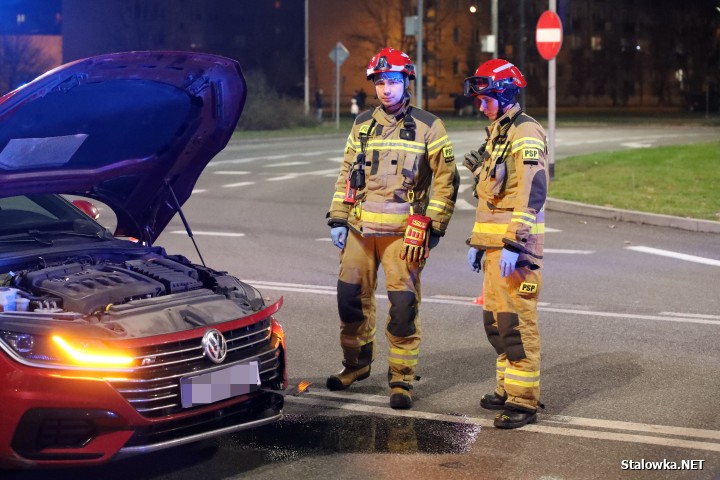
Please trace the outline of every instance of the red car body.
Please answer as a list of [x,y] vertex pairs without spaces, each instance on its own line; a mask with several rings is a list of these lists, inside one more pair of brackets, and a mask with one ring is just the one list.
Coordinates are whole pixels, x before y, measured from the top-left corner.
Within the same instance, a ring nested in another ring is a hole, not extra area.
[[[131,455],[142,454],[276,421],[282,417],[283,391],[287,386],[284,333],[275,316],[282,304],[282,299],[269,306],[257,290],[228,273],[197,264],[180,255],[170,255],[153,243],[189,196],[204,167],[226,145],[238,121],[246,96],[244,77],[237,62],[213,55],[179,52],[132,52],[94,57],[62,66],[0,99],[0,386],[0,469],[94,465]],[[97,200],[112,208],[118,222],[111,233],[64,196],[68,195]]]

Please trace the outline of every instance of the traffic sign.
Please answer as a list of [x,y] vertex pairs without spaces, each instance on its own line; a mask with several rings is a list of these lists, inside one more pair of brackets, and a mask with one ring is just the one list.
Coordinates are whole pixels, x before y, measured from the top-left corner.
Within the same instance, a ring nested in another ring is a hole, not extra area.
[[330,51],[329,56],[331,60],[339,66],[342,65],[349,55],[349,52],[345,46],[341,42],[337,42],[336,46]]
[[560,18],[554,11],[548,10],[541,15],[537,23],[536,34],[536,44],[539,54],[546,60],[552,60],[558,53],[561,47],[562,41],[562,26]]

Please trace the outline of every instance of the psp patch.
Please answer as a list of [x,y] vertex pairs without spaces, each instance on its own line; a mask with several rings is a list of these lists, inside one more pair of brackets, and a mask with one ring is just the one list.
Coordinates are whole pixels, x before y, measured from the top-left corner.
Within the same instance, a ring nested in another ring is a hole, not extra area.
[[534,148],[527,148],[522,150],[522,157],[525,161],[525,159],[532,160],[537,160],[539,159],[540,151]]
[[519,292],[529,294],[536,293],[538,289],[538,284],[534,283],[524,282],[520,285],[519,290]]
[[454,156],[453,147],[451,146],[447,146],[443,148],[442,152],[446,163],[450,162],[454,160]]

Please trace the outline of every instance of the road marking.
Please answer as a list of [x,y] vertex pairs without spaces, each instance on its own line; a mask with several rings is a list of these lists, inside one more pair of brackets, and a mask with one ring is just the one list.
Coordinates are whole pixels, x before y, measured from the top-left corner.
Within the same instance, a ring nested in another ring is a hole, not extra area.
[[621,143],[620,146],[631,148],[648,148],[652,146],[652,144],[651,143],[631,142],[627,142],[625,143]]
[[254,162],[260,160],[277,160],[290,158],[294,158],[298,156],[318,156],[337,153],[337,150],[328,150],[326,151],[307,152],[302,154],[292,153],[276,155],[263,156],[243,158],[241,159],[215,160],[210,162],[209,167],[214,167],[222,165],[244,164]]
[[[720,326],[720,320],[700,318],[695,314],[678,314],[683,316],[668,316],[607,312],[569,308],[562,308],[552,307],[550,303],[545,303],[538,307],[538,311],[576,315],[590,316],[626,320],[641,320],[669,322],[703,324]],[[272,282],[247,279],[241,281],[248,283],[261,290],[274,290],[303,293],[312,293],[326,295],[336,295],[336,286],[309,285],[290,283]],[[448,304],[466,306],[477,309],[477,304],[471,303],[476,297],[458,297],[448,298],[448,296],[431,296],[422,298],[422,303]],[[379,300],[388,300],[385,293],[374,295]]]
[[595,251],[589,250],[584,250],[562,249],[557,249],[545,248],[544,251],[545,253],[568,254],[591,254],[595,253]]
[[[230,237],[242,237],[246,235],[243,233],[221,232],[201,231],[193,231],[193,235],[207,236]],[[169,233],[174,234],[187,234],[186,230],[174,230]]]
[[298,178],[304,176],[321,176],[333,174],[337,174],[337,169],[334,168],[332,169],[317,170],[308,172],[300,172],[287,174],[279,177],[274,177],[266,179],[269,181],[273,181],[290,180]]
[[694,314],[689,314],[674,312],[660,312],[660,315],[677,316],[686,316],[696,318],[712,319],[716,319],[720,320],[720,315],[716,315]]
[[632,246],[630,247],[624,247],[627,249],[644,253],[652,254],[702,264],[716,266],[720,266],[720,260],[718,260],[702,257],[680,253],[667,250],[660,249],[644,246]]
[[253,185],[256,183],[252,181],[247,181],[245,182],[241,182],[223,185],[222,187],[225,188],[232,188],[246,186]]
[[207,191],[206,189],[195,189],[193,190],[192,190],[191,194],[196,194],[203,193]]
[[[520,432],[533,432],[591,439],[616,441],[720,452],[720,443],[696,440],[689,440],[672,437],[679,436],[702,439],[720,440],[720,432],[716,431],[657,425],[651,425],[635,423],[545,415],[540,413],[539,418],[542,423],[556,423],[564,426],[553,426],[541,424],[525,425]],[[310,391],[302,396],[286,396],[284,400],[294,403],[321,406],[358,412],[463,424],[471,424],[489,428],[493,426],[493,420],[486,418],[457,415],[441,414],[416,410],[396,410],[391,408],[344,401],[340,401],[335,393],[331,396],[321,392]],[[375,396],[364,395],[361,399],[373,401]],[[355,394],[348,392],[343,395],[352,400]],[[588,427],[597,429],[620,430],[620,432],[587,429]],[[655,435],[642,435],[635,432],[653,433]],[[387,402],[387,397],[383,397],[383,402]],[[634,432],[636,433],[625,433],[621,431]],[[323,399],[326,395],[331,399]],[[584,427],[577,429],[571,427]],[[664,437],[656,435],[668,435]]]
[[224,170],[222,171],[218,171],[212,172],[213,174],[218,175],[246,175],[252,173],[248,171],[230,171]]
[[310,163],[309,161],[291,161],[289,162],[283,162],[274,164],[266,165],[265,164],[265,168],[285,167],[290,166],[306,165]]
[[464,199],[459,199],[456,201],[455,208],[458,210],[472,210],[472,211],[476,210],[476,206],[472,205],[471,203]]

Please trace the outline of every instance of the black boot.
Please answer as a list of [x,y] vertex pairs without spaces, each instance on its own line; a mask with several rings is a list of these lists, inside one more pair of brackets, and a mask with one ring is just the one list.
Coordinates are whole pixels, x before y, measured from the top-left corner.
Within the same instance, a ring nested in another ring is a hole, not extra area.
[[334,391],[347,389],[352,383],[368,378],[370,374],[370,364],[362,367],[350,367],[346,366],[342,371],[327,378],[326,385],[329,390]]
[[480,406],[485,409],[494,410],[503,410],[505,407],[505,403],[507,399],[507,394],[501,397],[495,392],[490,394],[486,394],[482,396],[480,402]]
[[396,409],[410,409],[413,403],[411,394],[409,390],[402,387],[397,386],[391,388],[390,403],[391,408]]
[[503,412],[496,415],[494,422],[494,427],[505,429],[512,429],[519,428],[527,424],[535,423],[537,420],[537,410],[510,404],[506,404]]

